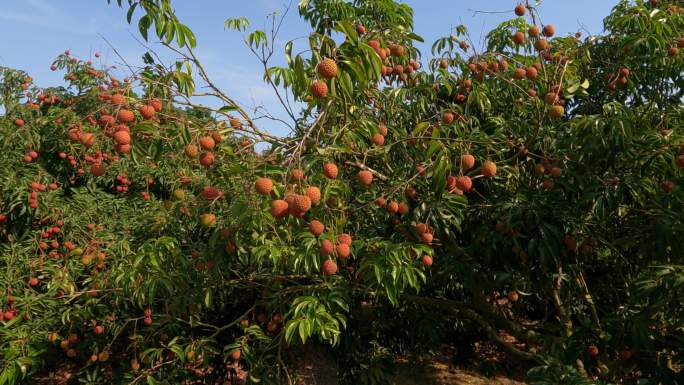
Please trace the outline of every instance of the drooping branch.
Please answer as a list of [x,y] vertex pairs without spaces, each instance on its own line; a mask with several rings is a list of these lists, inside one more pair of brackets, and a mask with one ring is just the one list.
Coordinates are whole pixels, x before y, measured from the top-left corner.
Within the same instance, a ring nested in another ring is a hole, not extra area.
[[535,355],[527,352],[522,351],[500,337],[496,329],[482,316],[475,311],[471,309],[466,305],[457,301],[442,299],[438,299],[409,295],[405,295],[403,298],[408,301],[416,304],[434,307],[447,311],[455,315],[462,316],[475,323],[483,329],[491,341],[503,349],[504,351],[517,359],[524,361],[531,361],[535,359]]

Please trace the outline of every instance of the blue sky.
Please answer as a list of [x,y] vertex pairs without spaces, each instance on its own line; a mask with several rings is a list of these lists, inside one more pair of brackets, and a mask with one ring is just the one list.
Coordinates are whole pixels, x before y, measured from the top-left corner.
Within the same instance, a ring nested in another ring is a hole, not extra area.
[[[101,60],[109,64],[117,64],[119,60],[103,38],[107,39],[129,63],[140,63],[140,57],[146,50],[134,39],[138,36],[137,27],[126,24],[125,11],[102,0],[1,0],[0,13],[0,34],[3,38],[0,53],[0,65],[23,69],[31,74],[39,86],[60,85],[62,75],[49,71],[49,65],[55,56],[67,49],[80,58],[93,58],[94,52],[102,52]],[[224,30],[223,23],[226,18],[244,16],[250,19],[253,27],[262,27],[267,15],[286,6],[290,0],[173,0],[173,4],[180,19],[196,33],[198,40],[198,55],[212,78],[217,84],[247,108],[262,105],[278,116],[284,114],[270,90],[262,81],[262,74],[258,61],[245,49],[237,32]],[[419,46],[425,59],[429,59],[429,47],[435,39],[450,34],[451,28],[460,24],[466,25],[474,42],[479,43],[487,31],[502,21],[511,17],[517,0],[405,0],[415,12],[415,31],[425,38],[426,43]],[[544,0],[539,8],[542,22],[555,24],[558,35],[579,31],[598,33],[602,32],[602,20],[618,0]],[[284,23],[280,38],[280,47],[285,41],[306,36],[309,26],[299,18],[296,9],[297,0],[292,0],[293,6]],[[266,130],[281,135],[288,131],[276,124],[264,121]],[[280,54],[273,64],[282,64],[285,60]],[[160,53],[164,48],[151,44]],[[164,58],[173,58],[172,54],[165,54]]]

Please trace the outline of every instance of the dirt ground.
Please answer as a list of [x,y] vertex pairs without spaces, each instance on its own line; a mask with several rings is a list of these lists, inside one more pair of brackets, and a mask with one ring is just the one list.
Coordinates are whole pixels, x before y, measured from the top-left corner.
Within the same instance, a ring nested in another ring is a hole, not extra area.
[[423,361],[416,364],[412,363],[399,363],[398,368],[395,385],[524,385],[524,383],[503,377],[496,377],[488,378],[476,373],[453,366],[448,360],[440,356],[435,356],[429,362]]
[[[439,355],[417,361],[404,360],[397,362],[397,372],[394,384],[399,385],[524,385],[526,383],[499,376],[488,378],[474,372],[453,366],[446,357]],[[308,351],[305,360],[300,363],[297,385],[337,385],[335,361],[322,351]]]

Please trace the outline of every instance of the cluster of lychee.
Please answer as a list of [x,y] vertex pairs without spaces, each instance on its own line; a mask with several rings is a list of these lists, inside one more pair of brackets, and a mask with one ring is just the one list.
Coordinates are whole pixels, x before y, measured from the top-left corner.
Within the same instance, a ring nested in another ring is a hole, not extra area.
[[[258,194],[272,197],[270,213],[276,219],[281,219],[290,216],[297,218],[302,218],[314,206],[319,204],[321,200],[321,193],[319,188],[315,186],[302,187],[305,177],[303,170],[294,168],[289,175],[295,189],[301,189],[303,193],[290,192],[282,199],[275,199],[274,186],[272,179],[265,177],[258,177],[255,183],[255,189]],[[319,247],[320,254],[327,258],[322,265],[322,274],[327,275],[333,275],[337,273],[337,264],[332,258],[348,259],[351,254],[352,237],[348,234],[339,234],[334,242],[329,239],[321,239]],[[308,225],[308,229],[315,237],[321,237],[327,228],[324,223],[313,218]],[[323,168],[323,175],[328,179],[336,179],[338,175],[338,167],[333,163],[324,163]]]
[[317,72],[321,79],[317,79],[313,81],[310,87],[311,94],[316,98],[324,98],[328,95],[329,89],[327,81],[336,77],[338,73],[338,69],[337,64],[334,59],[328,58],[323,58],[318,64],[316,68]]
[[[198,142],[199,146],[193,143],[186,145],[184,152],[189,159],[194,159],[199,157],[199,162],[202,166],[211,167],[214,163],[215,159],[215,155],[213,151],[218,143],[222,142],[223,138],[218,131],[213,131],[210,135],[206,135],[198,138]],[[200,155],[200,148],[202,152]]]
[[[367,43],[376,53],[383,63],[381,70],[382,76],[386,77],[386,81],[389,85],[393,79],[398,79],[404,82],[408,81],[408,76],[420,68],[420,63],[412,59],[405,65],[400,63],[405,62],[405,61],[400,60],[405,56],[407,51],[403,45],[395,43],[391,43],[384,47],[380,41],[376,39],[370,39]],[[392,60],[396,58],[398,60]]]

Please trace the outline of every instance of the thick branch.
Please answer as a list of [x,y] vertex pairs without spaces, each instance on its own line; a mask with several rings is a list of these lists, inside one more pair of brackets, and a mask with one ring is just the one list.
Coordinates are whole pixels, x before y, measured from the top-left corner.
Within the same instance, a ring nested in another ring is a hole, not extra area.
[[464,317],[474,322],[483,328],[490,340],[501,348],[507,353],[516,358],[523,361],[530,361],[535,359],[535,355],[520,350],[511,344],[502,339],[498,334],[497,330],[492,327],[487,320],[465,305],[456,301],[449,300],[428,298],[408,295],[404,295],[404,299],[413,303],[440,308]]

